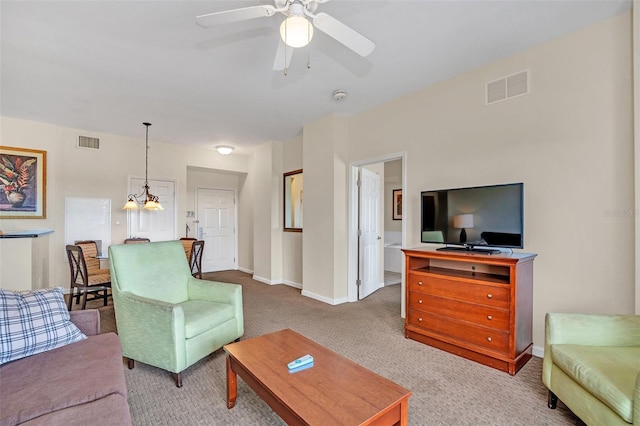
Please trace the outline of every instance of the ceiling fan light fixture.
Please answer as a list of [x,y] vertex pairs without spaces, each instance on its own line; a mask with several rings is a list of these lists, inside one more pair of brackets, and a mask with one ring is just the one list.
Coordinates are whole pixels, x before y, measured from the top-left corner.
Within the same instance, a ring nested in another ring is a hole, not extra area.
[[227,155],[234,151],[235,148],[231,146],[225,145],[220,145],[215,147],[215,149],[222,155]]
[[280,27],[280,33],[282,41],[288,46],[295,48],[303,47],[309,44],[313,36],[313,26],[309,20],[303,16],[291,15],[283,21]]

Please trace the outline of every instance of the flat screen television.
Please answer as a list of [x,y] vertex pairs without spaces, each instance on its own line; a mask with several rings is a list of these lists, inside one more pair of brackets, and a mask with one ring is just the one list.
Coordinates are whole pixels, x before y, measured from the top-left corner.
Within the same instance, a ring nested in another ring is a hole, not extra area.
[[438,250],[457,251],[471,251],[487,253],[501,252],[498,248],[523,248],[524,214],[524,193],[523,182],[497,185],[427,191],[421,192],[421,243],[438,243],[446,245]]

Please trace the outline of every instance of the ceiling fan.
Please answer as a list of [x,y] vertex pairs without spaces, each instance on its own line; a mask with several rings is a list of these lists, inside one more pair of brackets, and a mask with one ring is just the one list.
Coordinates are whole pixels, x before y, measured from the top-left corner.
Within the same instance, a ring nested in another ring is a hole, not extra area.
[[319,4],[324,3],[330,0],[273,0],[275,5],[258,5],[196,16],[196,22],[200,27],[208,28],[213,26],[264,17],[269,17],[279,13],[286,16],[280,27],[281,38],[274,63],[273,70],[287,70],[294,48],[306,46],[312,40],[314,27],[333,38],[364,58],[373,52],[376,44],[369,39],[333,17],[323,12],[315,13]]

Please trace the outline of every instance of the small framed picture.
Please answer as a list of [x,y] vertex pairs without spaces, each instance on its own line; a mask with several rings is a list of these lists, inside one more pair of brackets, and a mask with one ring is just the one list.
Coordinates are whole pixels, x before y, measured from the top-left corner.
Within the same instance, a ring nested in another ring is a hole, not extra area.
[[402,220],[402,189],[393,190],[392,213],[392,220]]
[[25,219],[46,219],[46,151],[0,146],[0,188],[2,192],[0,196],[0,218]]

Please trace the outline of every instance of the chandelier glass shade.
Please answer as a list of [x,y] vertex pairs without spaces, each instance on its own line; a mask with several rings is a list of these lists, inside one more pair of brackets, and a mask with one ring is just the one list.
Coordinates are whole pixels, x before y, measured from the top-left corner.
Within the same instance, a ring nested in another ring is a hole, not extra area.
[[136,210],[140,208],[147,210],[165,210],[160,203],[158,196],[154,195],[149,191],[148,178],[148,152],[149,148],[148,143],[148,135],[150,123],[145,123],[146,129],[145,148],[146,146],[145,157],[145,180],[143,190],[140,194],[128,194],[128,200],[122,209],[127,210]]

